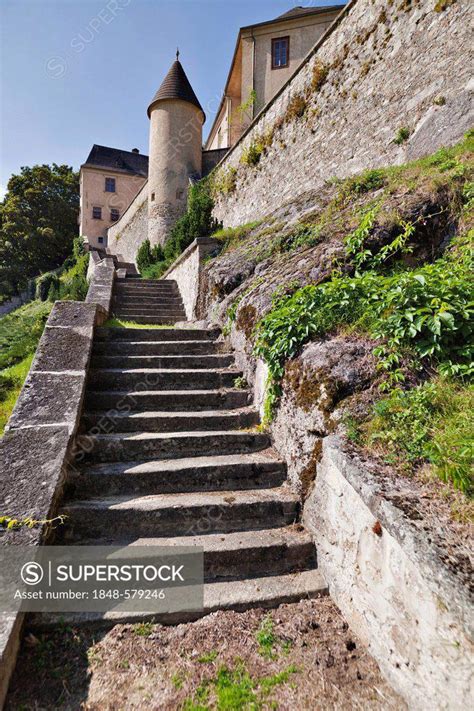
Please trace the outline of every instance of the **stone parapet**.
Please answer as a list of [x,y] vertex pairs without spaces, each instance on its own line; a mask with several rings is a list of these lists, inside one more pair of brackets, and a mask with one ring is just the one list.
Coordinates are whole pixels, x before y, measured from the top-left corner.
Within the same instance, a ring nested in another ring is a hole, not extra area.
[[[29,373],[0,443],[0,453],[2,476],[0,482],[0,515],[22,522],[26,519],[38,521],[33,527],[0,528],[0,545],[41,545],[48,541],[52,528],[48,521],[54,519],[62,493],[69,463],[72,459],[74,440],[80,420],[95,327],[101,324],[109,315],[115,272],[112,258],[105,258],[94,270],[86,302],[56,302],[49,316]],[[24,613],[0,613],[0,708],[4,700],[17,655]]]
[[187,319],[190,321],[199,318],[197,311],[202,288],[202,283],[201,272],[203,261],[206,257],[215,252],[219,244],[217,240],[207,237],[201,237],[193,241],[164,274],[161,278],[176,281],[183,301]]

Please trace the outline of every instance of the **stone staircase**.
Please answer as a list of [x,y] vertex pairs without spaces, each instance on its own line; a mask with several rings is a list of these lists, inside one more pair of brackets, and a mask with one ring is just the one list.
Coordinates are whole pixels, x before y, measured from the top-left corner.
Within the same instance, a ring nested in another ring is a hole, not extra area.
[[[244,609],[254,606],[271,606],[328,593],[316,562],[316,550],[309,535],[299,523],[300,501],[286,484],[286,467],[271,447],[269,435],[256,429],[260,417],[251,404],[251,392],[235,387],[235,379],[243,374],[235,369],[233,356],[219,340],[218,330],[182,329],[99,328],[96,332],[82,426],[77,442],[88,453],[69,480],[67,497],[62,510],[67,516],[63,541],[81,545],[194,545],[203,546],[205,577],[203,614],[219,609]],[[130,304],[129,298],[138,299],[129,316],[140,314],[151,297],[162,317],[145,316],[171,322],[179,295],[173,282],[140,283],[143,302],[125,280],[118,280],[116,301]],[[70,622],[137,619],[132,613],[65,614]],[[165,617],[162,621],[180,621],[198,616],[195,612],[172,620]]]
[[113,311],[114,316],[121,319],[135,322],[141,324],[172,324],[186,319],[183,303],[176,282],[171,280],[145,280],[134,274],[127,274],[127,278],[117,278],[114,288]]

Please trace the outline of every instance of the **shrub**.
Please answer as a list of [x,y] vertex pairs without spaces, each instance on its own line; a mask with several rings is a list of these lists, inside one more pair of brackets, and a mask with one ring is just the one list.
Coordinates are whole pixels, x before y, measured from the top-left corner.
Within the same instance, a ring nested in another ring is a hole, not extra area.
[[72,300],[81,301],[85,299],[88,291],[88,283],[86,278],[89,259],[89,253],[78,253],[75,263],[71,268],[61,274],[59,286],[59,289],[53,291],[54,299],[59,298],[65,300]]
[[171,234],[164,247],[164,258],[170,264],[197,238],[209,235],[220,227],[220,223],[212,217],[214,202],[211,195],[209,179],[204,179],[194,184],[190,189],[188,195],[187,212],[176,223],[172,230]]
[[48,300],[49,296],[50,290],[58,291],[60,283],[58,269],[53,272],[46,272],[36,279],[35,297],[37,300],[44,301]]
[[147,267],[151,265],[152,261],[152,256],[151,247],[149,239],[145,239],[141,244],[137,252],[136,260],[138,269],[141,272]]

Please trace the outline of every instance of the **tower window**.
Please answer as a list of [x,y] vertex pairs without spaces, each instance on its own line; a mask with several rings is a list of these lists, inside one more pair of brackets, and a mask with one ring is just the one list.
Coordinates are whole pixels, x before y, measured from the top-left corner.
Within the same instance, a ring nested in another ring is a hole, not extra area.
[[155,193],[153,193],[155,192],[151,193],[151,201],[155,201]]
[[272,39],[272,69],[284,68],[289,66],[289,36],[278,38]]
[[92,210],[92,215],[93,219],[102,219],[102,208],[100,207],[93,207]]
[[119,210],[115,208],[111,208],[110,213],[110,220],[115,222],[115,221],[119,220],[120,216]]
[[115,192],[116,190],[116,183],[115,178],[106,177],[105,180],[105,191],[108,192]]

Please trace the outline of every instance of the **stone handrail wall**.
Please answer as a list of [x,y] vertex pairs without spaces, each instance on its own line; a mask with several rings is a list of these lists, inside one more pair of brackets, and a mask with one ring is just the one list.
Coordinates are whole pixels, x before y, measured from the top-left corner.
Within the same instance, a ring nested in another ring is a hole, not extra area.
[[197,311],[202,288],[201,269],[204,259],[213,252],[215,251],[218,244],[217,240],[210,238],[197,238],[187,248],[164,274],[161,278],[164,279],[175,280],[178,285],[185,309],[187,320],[191,321],[200,317]]
[[[115,272],[112,259],[106,259],[95,269],[89,288],[86,302],[56,301],[48,319],[31,367],[19,397],[0,442],[0,452],[2,476],[0,480],[0,515],[20,520],[27,518],[42,521],[54,518],[61,497],[69,463],[73,461],[74,440],[80,420],[95,326],[102,324],[109,314]],[[0,709],[4,700],[17,655],[24,613],[0,613]],[[50,531],[49,525],[41,524],[31,528],[24,527],[10,530],[0,529],[0,545],[40,545],[47,542]]]
[[[435,151],[439,146],[456,143],[473,124],[471,68],[466,58],[469,54],[470,36],[474,6],[469,0],[458,0],[444,9],[434,0],[421,0],[411,3],[382,3],[371,0],[352,0],[317,44],[294,75],[265,107],[216,169],[216,184],[226,185],[225,191],[217,193],[214,215],[228,227],[256,220],[272,212],[275,208],[334,177],[345,177],[368,168],[404,162]],[[245,152],[262,139],[267,146],[256,165],[245,164]],[[411,132],[407,141],[398,132],[403,128]]]

